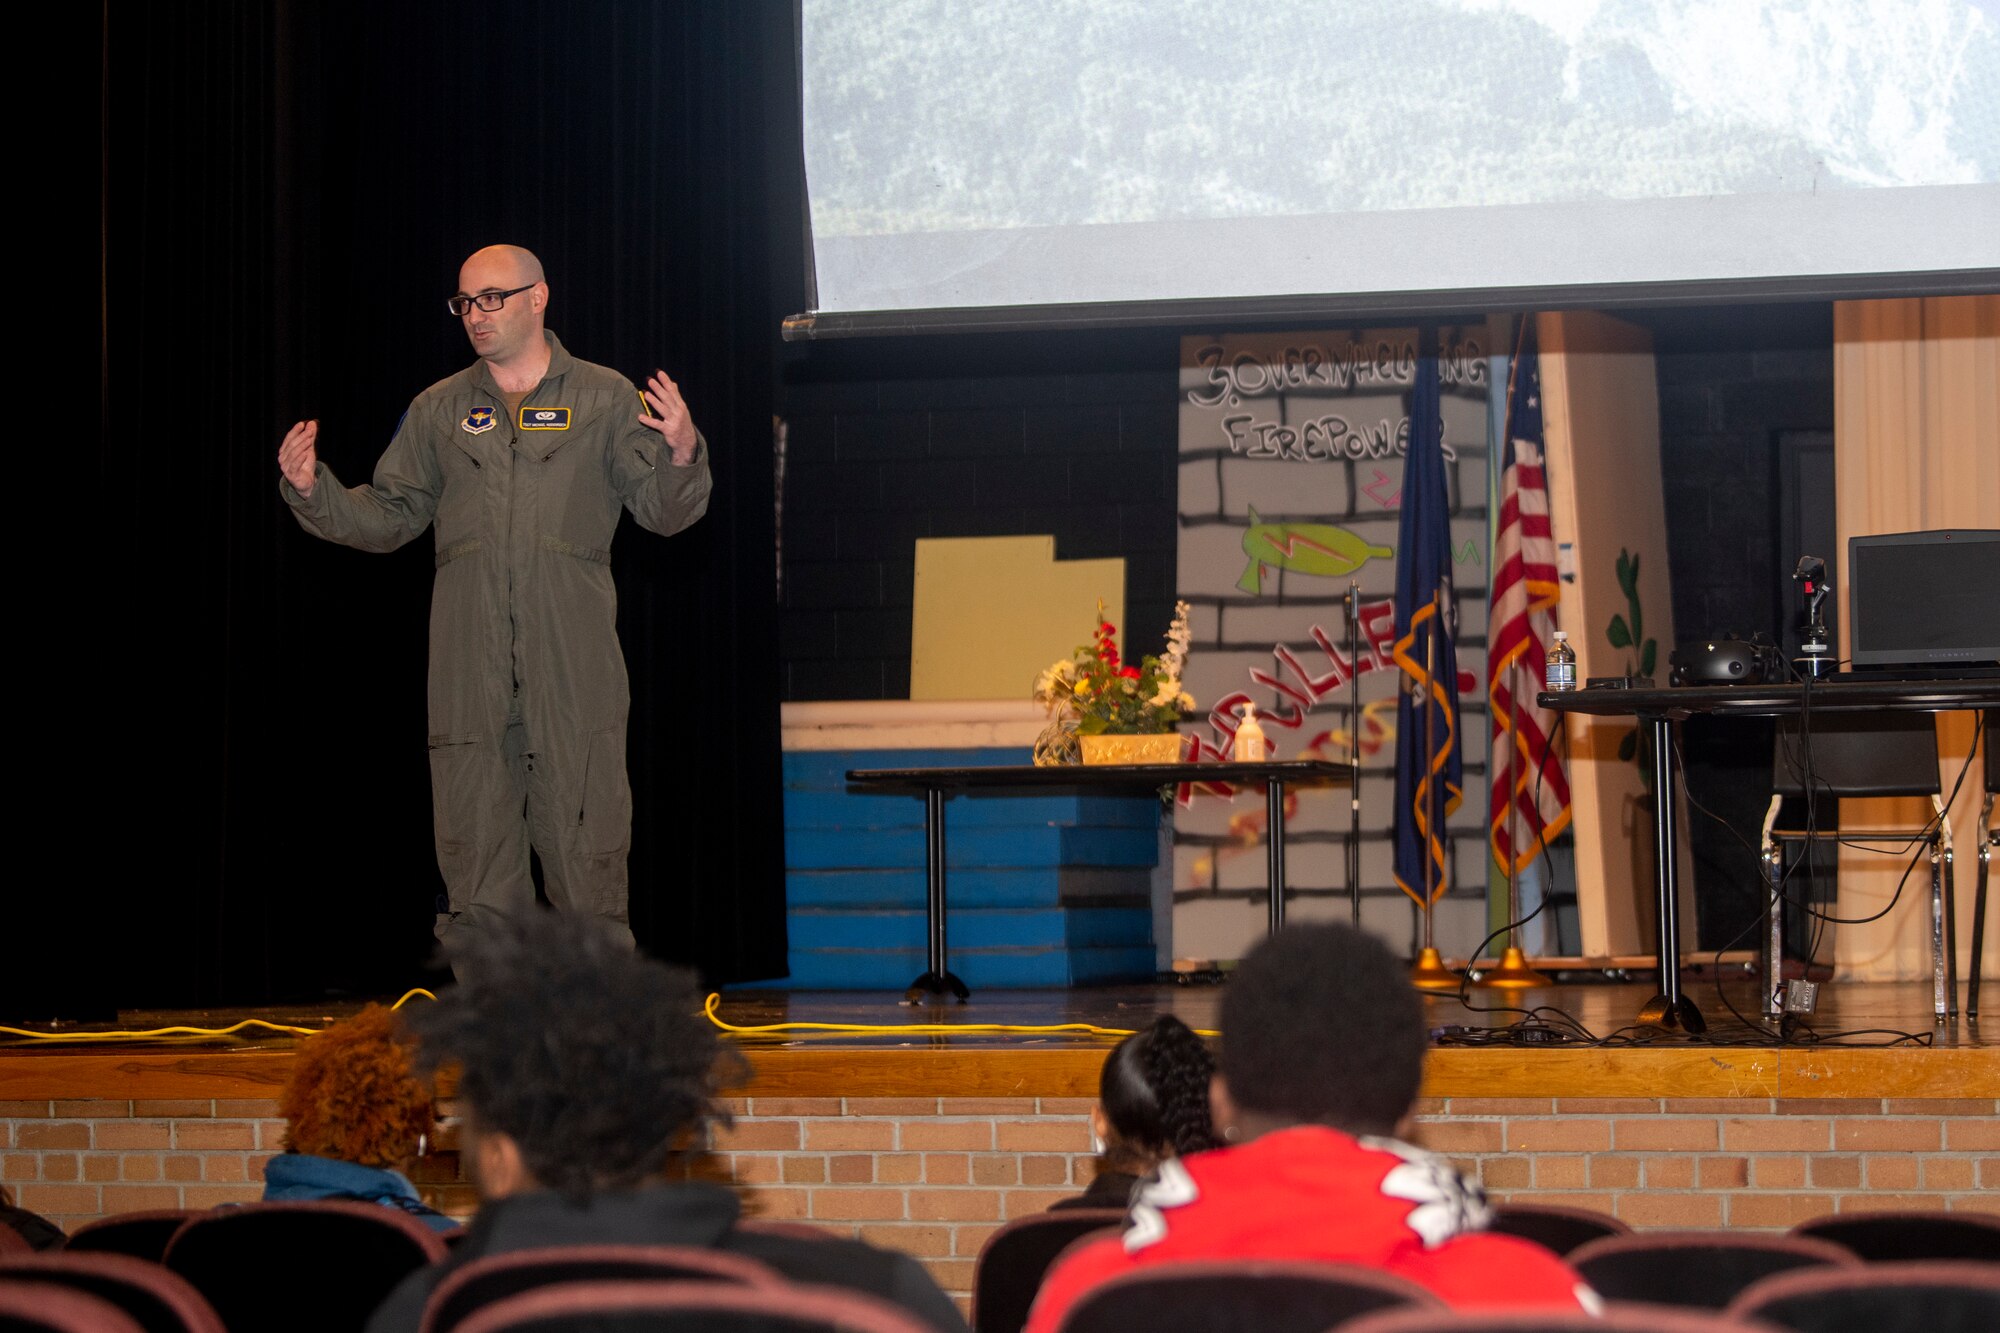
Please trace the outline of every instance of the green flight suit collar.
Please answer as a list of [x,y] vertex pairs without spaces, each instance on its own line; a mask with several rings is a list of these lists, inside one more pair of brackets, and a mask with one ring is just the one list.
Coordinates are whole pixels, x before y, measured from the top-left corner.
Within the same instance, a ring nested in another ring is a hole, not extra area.
[[[550,352],[550,361],[541,383],[546,384],[564,376],[573,368],[574,359],[566,350],[554,332],[544,329],[544,338]],[[475,385],[491,395],[497,403],[506,401],[498,387],[488,363],[483,359],[478,359],[472,368]]]

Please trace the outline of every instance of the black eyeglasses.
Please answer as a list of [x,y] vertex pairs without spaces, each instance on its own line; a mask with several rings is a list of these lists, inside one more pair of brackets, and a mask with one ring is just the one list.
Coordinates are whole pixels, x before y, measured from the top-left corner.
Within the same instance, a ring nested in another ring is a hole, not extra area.
[[484,312],[496,312],[502,308],[507,298],[529,290],[536,284],[531,283],[508,291],[486,291],[471,296],[455,295],[447,299],[447,306],[453,316],[463,316],[475,305]]

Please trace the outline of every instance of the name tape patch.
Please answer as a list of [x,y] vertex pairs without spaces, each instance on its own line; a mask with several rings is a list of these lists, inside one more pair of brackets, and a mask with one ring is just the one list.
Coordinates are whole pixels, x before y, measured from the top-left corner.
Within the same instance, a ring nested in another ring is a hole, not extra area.
[[570,409],[566,407],[533,407],[523,406],[520,412],[520,427],[524,430],[565,430],[569,428],[571,419]]
[[491,431],[497,424],[497,410],[490,406],[473,406],[468,412],[461,424],[462,430],[469,434],[476,435]]

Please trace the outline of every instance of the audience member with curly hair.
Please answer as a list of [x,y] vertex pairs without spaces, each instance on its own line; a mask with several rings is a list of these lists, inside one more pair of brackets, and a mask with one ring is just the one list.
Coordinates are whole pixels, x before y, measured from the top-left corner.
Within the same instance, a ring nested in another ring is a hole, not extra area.
[[846,1238],[803,1239],[738,1229],[739,1199],[723,1185],[663,1180],[664,1169],[677,1151],[699,1147],[705,1125],[719,1118],[714,1099],[727,1066],[691,973],[646,958],[596,918],[538,912],[499,921],[453,948],[458,984],[409,1020],[421,1042],[423,1067],[457,1066],[461,1157],[483,1201],[479,1214],[445,1264],[416,1272],[398,1287],[371,1319],[368,1333],[407,1333],[420,1327],[426,1299],[452,1271],[479,1258],[552,1245],[650,1244],[709,1247],[754,1258],[796,1281],[846,1286],[897,1302],[936,1329],[964,1333],[958,1310],[914,1259]]
[[1443,1161],[1394,1137],[1417,1095],[1428,1038],[1423,1010],[1401,963],[1376,938],[1345,926],[1302,924],[1261,941],[1233,974],[1223,999],[1220,1064],[1211,1086],[1211,1107],[1225,1146],[1190,1157],[1169,1159],[1136,1193],[1123,1236],[1085,1244],[1052,1270],[1033,1309],[1026,1333],[1051,1333],[1090,1290],[1119,1275],[1156,1265],[1201,1260],[1267,1259],[1362,1264],[1415,1281],[1461,1308],[1594,1309],[1596,1299],[1576,1273],[1545,1248],[1483,1229],[1491,1216],[1479,1187]]
[[1092,1132],[1099,1144],[1096,1173],[1083,1195],[1051,1205],[1053,1209],[1084,1207],[1125,1207],[1138,1181],[1152,1174],[1163,1161],[1213,1148],[1217,1144],[1211,1119],[1208,1090],[1216,1063],[1201,1038],[1176,1017],[1163,1014],[1148,1027],[1123,1039],[1107,1058],[1100,1075],[1099,1098],[1091,1113]]
[[404,1172],[422,1153],[434,1120],[432,1084],[412,1071],[417,1048],[395,1013],[381,1005],[369,1005],[353,1018],[330,1026],[300,1044],[292,1075],[280,1095],[279,1108],[287,1122],[286,1151],[265,1164],[266,1201],[357,1200],[402,1209],[440,1231],[457,1229],[457,1223],[426,1205]]

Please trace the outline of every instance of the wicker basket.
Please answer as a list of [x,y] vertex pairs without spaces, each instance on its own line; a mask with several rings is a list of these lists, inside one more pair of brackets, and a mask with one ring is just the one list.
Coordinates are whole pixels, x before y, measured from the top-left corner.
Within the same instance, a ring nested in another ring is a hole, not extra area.
[[1134,735],[1129,734],[1080,736],[1084,765],[1125,764],[1158,764],[1180,762],[1183,737],[1178,732]]

